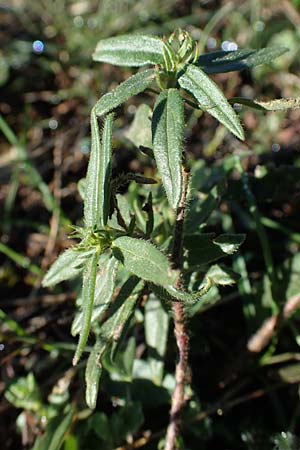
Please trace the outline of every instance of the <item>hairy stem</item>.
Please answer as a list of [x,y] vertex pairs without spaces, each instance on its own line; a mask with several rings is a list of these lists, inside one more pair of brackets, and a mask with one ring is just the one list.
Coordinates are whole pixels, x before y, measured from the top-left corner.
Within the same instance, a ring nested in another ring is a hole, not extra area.
[[[170,420],[166,436],[165,450],[175,450],[177,447],[177,442],[180,434],[182,413],[185,403],[184,389],[187,382],[189,369],[188,364],[189,336],[187,331],[185,315],[183,305],[178,302],[174,302],[173,306],[174,322],[174,331],[179,354],[178,361],[176,365],[175,376],[176,385],[172,397],[172,401],[170,413]],[[177,210],[173,246],[172,259],[174,268],[182,270],[182,263],[184,222],[186,209],[189,175],[189,171],[185,165],[182,166],[184,186],[179,206]],[[180,277],[175,287],[182,288],[182,281]]]

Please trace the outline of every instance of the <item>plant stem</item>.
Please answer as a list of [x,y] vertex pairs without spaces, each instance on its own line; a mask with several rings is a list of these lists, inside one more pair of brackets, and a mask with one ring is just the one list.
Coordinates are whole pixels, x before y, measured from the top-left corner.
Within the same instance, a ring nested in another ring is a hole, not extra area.
[[[173,450],[177,448],[177,443],[180,433],[181,428],[182,412],[185,404],[184,389],[187,382],[189,369],[188,369],[189,336],[187,331],[185,314],[183,305],[179,302],[174,302],[173,306],[174,322],[174,331],[179,354],[179,358],[176,365],[175,376],[175,388],[172,397],[172,401],[170,413],[170,420],[166,436],[165,450]],[[189,170],[184,164],[182,168],[183,176],[183,190],[176,216],[176,220],[174,232],[174,236],[172,258],[174,268],[182,270],[182,262],[184,223],[186,208],[189,177]],[[180,289],[182,286],[182,281],[179,277],[176,287]]]

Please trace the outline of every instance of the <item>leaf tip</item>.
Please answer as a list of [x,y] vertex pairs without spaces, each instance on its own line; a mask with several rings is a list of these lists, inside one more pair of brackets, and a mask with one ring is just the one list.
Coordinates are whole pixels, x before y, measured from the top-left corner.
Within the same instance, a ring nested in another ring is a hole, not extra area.
[[79,358],[75,355],[72,361],[72,365],[75,366],[78,364]]

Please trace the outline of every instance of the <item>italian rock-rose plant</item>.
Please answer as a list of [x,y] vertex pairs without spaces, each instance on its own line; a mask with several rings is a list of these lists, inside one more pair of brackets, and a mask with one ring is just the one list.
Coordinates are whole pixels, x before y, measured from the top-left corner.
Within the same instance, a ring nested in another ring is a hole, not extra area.
[[[182,415],[186,400],[185,391],[191,380],[188,364],[189,336],[187,318],[194,307],[198,313],[212,305],[216,297],[209,293],[235,282],[239,276],[226,266],[215,262],[238,251],[246,236],[239,234],[223,234],[218,236],[203,233],[203,224],[218,205],[219,187],[212,192],[203,207],[195,214],[200,201],[190,190],[190,164],[185,148],[186,122],[196,109],[210,114],[240,140],[244,140],[244,132],[233,104],[241,104],[259,109],[279,109],[294,106],[293,100],[279,100],[265,103],[241,98],[227,99],[216,83],[210,78],[211,74],[247,69],[263,63],[268,63],[285,52],[284,48],[273,47],[256,50],[221,51],[198,55],[197,44],[186,31],[176,30],[168,39],[145,35],[126,35],[100,40],[93,55],[94,61],[138,68],[136,73],[100,98],[91,111],[91,149],[86,178],[80,181],[79,189],[84,201],[83,227],[75,227],[74,235],[80,243],[61,254],[43,279],[43,286],[52,286],[63,281],[77,277],[82,277],[82,289],[71,331],[73,336],[79,335],[78,345],[73,360],[75,366],[84,353],[91,329],[94,343],[88,358],[85,372],[87,405],[93,410],[96,406],[100,379],[105,364],[113,364],[117,360],[121,341],[129,330],[137,310],[144,315],[146,345],[150,348],[147,362],[152,382],[162,385],[164,373],[163,359],[167,346],[169,317],[173,319],[178,352],[169,423],[165,441],[165,449],[170,450],[179,447]],[[152,105],[143,104],[138,107],[134,122],[126,135],[151,163],[155,161],[157,172],[155,179],[138,174],[128,173],[112,178],[112,140],[114,119],[119,107],[130,98],[144,92],[155,98]],[[135,357],[135,346],[129,338],[124,364],[130,381]],[[139,185],[141,203],[133,203],[123,187],[130,181]],[[242,170],[238,157],[234,157],[229,171],[235,169]],[[188,216],[193,213],[192,223]]]

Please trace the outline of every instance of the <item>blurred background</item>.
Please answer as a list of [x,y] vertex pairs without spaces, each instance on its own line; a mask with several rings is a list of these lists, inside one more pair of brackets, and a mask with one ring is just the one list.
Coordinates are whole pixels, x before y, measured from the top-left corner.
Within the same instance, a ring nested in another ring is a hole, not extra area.
[[[92,53],[100,38],[133,32],[167,35],[178,27],[188,30],[204,52],[273,46],[285,46],[290,50],[270,64],[248,71],[227,73],[213,76],[228,97],[246,97],[264,100],[285,97],[300,97],[300,0],[241,0],[237,1],[195,0],[105,0],[101,1],[33,0],[11,0],[0,4],[0,86],[1,92],[0,115],[0,290],[0,337],[1,375],[0,430],[2,450],[30,449],[51,419],[57,429],[66,405],[73,404],[76,408],[71,431],[62,445],[65,450],[156,448],[167,424],[170,395],[168,384],[158,387],[141,377],[124,387],[112,369],[106,375],[101,388],[103,398],[93,415],[84,406],[83,365],[73,370],[71,362],[76,342],[70,335],[70,327],[74,313],[74,301],[79,288],[76,282],[50,292],[41,288],[41,277],[60,252],[72,244],[68,236],[71,224],[81,224],[82,202],[76,183],[85,175],[90,147],[89,132],[89,113],[97,99],[131,74],[131,70],[93,62]],[[239,259],[235,260],[236,270],[245,275],[243,284],[226,290],[226,300],[218,307],[200,316],[195,312],[191,320],[191,363],[193,382],[189,405],[186,412],[184,434],[186,449],[225,450],[300,449],[300,417],[299,389],[300,375],[300,329],[299,312],[289,316],[276,329],[272,328],[267,349],[246,350],[249,339],[271,314],[267,273],[255,222],[242,196],[238,177],[234,174],[228,178],[228,190],[219,207],[208,221],[206,232],[235,230],[248,234]],[[193,188],[206,195],[231,155],[244,153],[243,163],[250,180],[273,264],[281,274],[282,306],[291,298],[296,298],[293,312],[298,307],[300,288],[300,143],[300,113],[297,109],[286,112],[257,112],[242,107],[239,112],[246,132],[246,143],[239,142],[210,116],[196,112],[189,116],[187,147],[194,173]],[[114,141],[114,174],[128,171],[151,174],[155,172],[155,166],[139,152],[125,136],[139,104],[154,102],[150,94],[130,100],[117,114]],[[171,386],[176,350],[170,329],[170,348],[166,355],[166,370]],[[136,320],[140,337],[143,311]],[[50,449],[49,445],[36,445],[35,450]],[[129,185],[131,195],[138,195]]]

